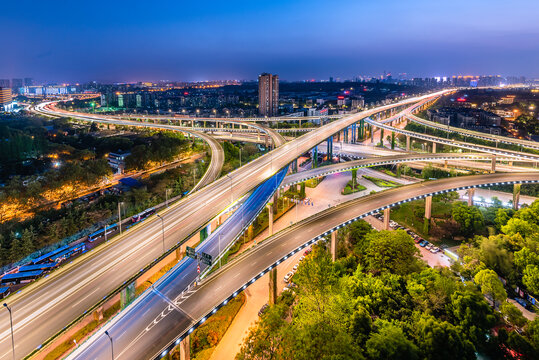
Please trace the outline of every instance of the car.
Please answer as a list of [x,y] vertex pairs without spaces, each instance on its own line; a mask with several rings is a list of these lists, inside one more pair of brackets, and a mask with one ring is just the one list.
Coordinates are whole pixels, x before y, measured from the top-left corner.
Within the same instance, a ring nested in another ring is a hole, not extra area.
[[305,250],[304,254],[305,256],[311,253],[312,252],[312,248],[308,248],[310,249]]
[[406,230],[406,228],[402,226],[398,226],[398,229],[401,230]]
[[259,309],[258,316],[262,316],[266,311],[269,306],[269,304],[267,303],[265,304],[264,304],[260,310]]
[[298,267],[299,267],[299,263],[295,264],[297,265],[294,265],[293,270],[294,272],[297,271]]
[[429,243],[426,243],[428,244],[424,247],[428,250],[429,250],[434,247],[433,246],[433,245]]
[[421,240],[419,244],[421,247],[425,247],[428,243],[427,241],[423,240],[422,241]]
[[305,258],[305,256],[301,256],[299,259],[300,262],[304,260]]
[[294,274],[295,273],[291,271],[287,273],[284,278],[284,282],[288,283]]
[[415,243],[419,243],[420,242],[419,238],[414,237],[413,239]]

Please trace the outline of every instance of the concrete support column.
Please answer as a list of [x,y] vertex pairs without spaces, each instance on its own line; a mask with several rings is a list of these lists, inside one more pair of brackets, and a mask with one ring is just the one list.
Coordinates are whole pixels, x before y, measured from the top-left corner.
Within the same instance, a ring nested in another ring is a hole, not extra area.
[[313,149],[313,168],[316,168],[318,165],[318,150],[316,145]]
[[434,141],[432,145],[432,153],[436,153],[436,149],[437,145]]
[[268,224],[269,236],[272,236],[273,234],[273,212],[273,203],[268,203],[267,207],[268,209]]
[[273,306],[276,302],[277,298],[277,269],[275,266],[273,269],[269,271],[269,300],[268,304]]
[[384,129],[382,127],[380,130],[380,144],[383,146]]
[[472,189],[468,189],[468,206],[473,206],[473,198],[475,193],[475,189],[471,188]]
[[448,167],[448,160],[444,160],[444,169],[447,169]]
[[406,151],[410,151],[410,136],[408,135],[406,135]]
[[330,252],[331,252],[332,260],[334,263],[336,259],[337,243],[337,231],[333,231],[331,234]]
[[333,137],[329,137],[326,142],[327,144],[327,151],[328,159],[330,162],[333,157]]
[[375,127],[373,126],[371,126],[371,143],[374,143],[374,137]]
[[495,173],[496,171],[496,155],[493,155],[491,159],[491,173]]
[[518,210],[519,204],[520,192],[521,188],[521,184],[514,184],[513,195],[513,208],[514,210]]
[[180,346],[180,359],[185,360],[189,360],[190,358],[190,336],[189,334],[186,338],[181,341]]
[[386,208],[385,210],[384,208],[384,225],[383,229],[386,230],[390,230],[390,224],[389,226],[390,216],[390,208]]
[[427,196],[425,199],[425,218],[429,220],[430,220],[431,216],[432,208],[432,196]]

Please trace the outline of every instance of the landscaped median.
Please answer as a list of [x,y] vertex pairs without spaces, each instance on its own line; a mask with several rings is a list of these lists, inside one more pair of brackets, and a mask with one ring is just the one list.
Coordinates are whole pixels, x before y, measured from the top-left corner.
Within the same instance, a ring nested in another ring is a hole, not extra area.
[[362,176],[362,177],[367,180],[371,181],[373,183],[377,186],[382,187],[394,187],[399,186],[399,184],[395,182],[390,180],[386,180],[378,178],[365,175]]

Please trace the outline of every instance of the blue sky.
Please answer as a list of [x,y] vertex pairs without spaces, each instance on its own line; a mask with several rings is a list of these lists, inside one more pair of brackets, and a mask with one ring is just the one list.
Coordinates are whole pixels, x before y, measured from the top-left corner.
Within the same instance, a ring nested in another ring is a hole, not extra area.
[[0,77],[33,77],[40,80],[63,81],[125,81],[154,80],[255,79],[257,74],[264,71],[277,73],[284,79],[295,80],[312,78],[325,79],[330,76],[345,78],[363,74],[381,74],[384,70],[396,73],[404,72],[417,76],[430,76],[456,74],[490,74],[539,76],[539,0],[466,0],[442,1],[430,0],[322,1],[318,0],[228,1],[138,1],[80,2],[19,0],[2,3],[0,22],[8,35],[0,45]]

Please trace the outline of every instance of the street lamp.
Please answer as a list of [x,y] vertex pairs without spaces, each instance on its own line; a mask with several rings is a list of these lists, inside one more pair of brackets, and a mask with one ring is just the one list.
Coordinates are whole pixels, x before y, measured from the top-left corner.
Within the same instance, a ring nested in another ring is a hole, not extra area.
[[168,207],[168,194],[169,190],[173,190],[171,189],[165,189],[166,201],[166,207]]
[[12,346],[12,354],[13,360],[15,360],[15,353],[14,340],[13,327],[12,312],[11,308],[6,304],[8,303],[3,303],[4,307],[9,311],[10,321],[11,330]]
[[164,219],[158,214],[155,215],[161,220],[162,228],[162,236],[163,250],[163,254],[165,251],[165,241],[164,224]]
[[105,335],[109,338],[111,345],[111,354],[112,360],[114,360],[114,355],[113,340],[108,331],[104,331]]
[[121,213],[121,205],[125,204],[122,202],[118,202],[118,217],[119,219],[118,224],[120,235],[122,234],[122,229],[121,222],[122,224]]

